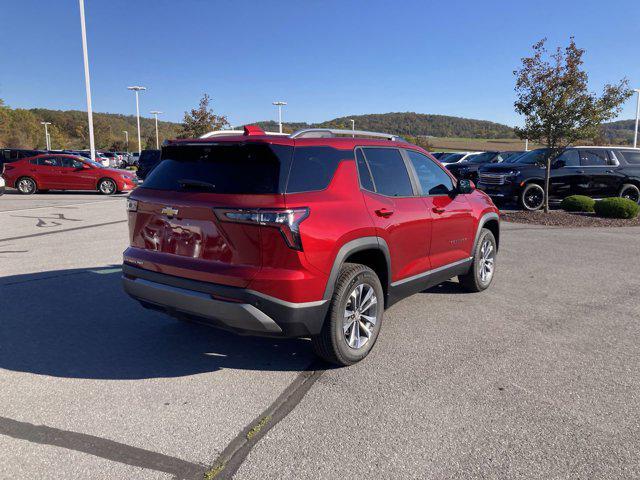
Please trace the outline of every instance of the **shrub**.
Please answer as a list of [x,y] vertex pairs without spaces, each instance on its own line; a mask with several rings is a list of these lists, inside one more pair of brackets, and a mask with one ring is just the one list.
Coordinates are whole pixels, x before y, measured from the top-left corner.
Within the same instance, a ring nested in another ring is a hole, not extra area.
[[595,201],[591,198],[587,196],[581,195],[572,195],[563,199],[561,203],[561,208],[566,211],[571,212],[593,212],[594,210]]
[[601,217],[611,218],[634,219],[640,211],[640,206],[635,202],[625,198],[613,197],[601,200],[595,203],[594,209],[596,214]]

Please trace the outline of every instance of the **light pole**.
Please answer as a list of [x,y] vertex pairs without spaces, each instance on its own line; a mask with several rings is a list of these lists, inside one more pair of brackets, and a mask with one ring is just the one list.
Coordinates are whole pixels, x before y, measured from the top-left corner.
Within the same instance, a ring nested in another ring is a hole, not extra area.
[[525,139],[525,151],[526,151],[530,150],[528,148],[528,141],[529,143],[528,139]]
[[86,36],[85,14],[84,9],[84,0],[79,0],[80,15],[81,23],[81,29],[83,53],[85,80],[87,103],[88,122],[90,146],[90,153],[92,161],[95,161],[95,147],[93,126],[92,109],[91,96],[90,79],[88,59],[88,52]]
[[640,89],[634,89],[634,90],[637,94],[637,100],[636,117],[634,135],[634,148],[637,148],[638,131],[640,116]]
[[158,126],[158,115],[163,113],[164,112],[154,110],[154,111],[149,112],[154,115],[155,119],[156,142],[156,149],[160,150],[159,149],[159,145]]
[[140,126],[139,103],[139,92],[146,90],[146,87],[140,86],[129,86],[128,89],[135,92],[136,104],[137,127],[138,147],[138,153],[141,154],[141,139]]
[[51,122],[40,122],[43,126],[44,124],[45,136],[45,141],[46,149],[48,150],[52,149],[50,147],[50,143],[48,131],[48,125],[51,125]]
[[[352,127],[352,132],[356,132],[355,131],[355,121],[354,119],[350,119],[350,120]],[[355,133],[353,133],[352,136],[354,139],[355,137]]]
[[123,131],[123,132],[125,135],[125,149],[128,154],[128,145],[129,141],[128,136],[128,131]]
[[278,107],[278,117],[279,129],[279,133],[283,133],[282,120],[282,106],[286,106],[288,102],[280,101],[275,101],[271,103],[273,104],[273,105]]

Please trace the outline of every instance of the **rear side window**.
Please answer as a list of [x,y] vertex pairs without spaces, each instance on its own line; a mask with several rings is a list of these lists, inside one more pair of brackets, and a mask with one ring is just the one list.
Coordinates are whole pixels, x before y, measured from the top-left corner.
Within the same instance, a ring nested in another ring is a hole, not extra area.
[[38,158],[36,163],[40,166],[59,167],[63,165],[58,157],[45,157],[43,158]]
[[327,188],[333,177],[339,163],[343,159],[349,156],[350,152],[329,147],[296,147],[294,151],[294,156],[286,191],[290,193],[305,192],[322,190]]
[[580,150],[580,162],[582,166],[605,166],[610,164],[608,156],[607,151],[603,149],[594,150]]
[[162,160],[146,179],[142,188],[177,191],[186,191],[195,190],[216,193],[239,194],[265,194],[284,193],[286,180],[291,161],[292,147],[288,146],[257,143],[203,145],[180,145],[163,147]]
[[580,166],[580,160],[579,155],[577,150],[572,149],[568,149],[563,152],[556,160],[557,161],[559,160],[564,161],[564,165],[567,167],[576,167]]
[[623,156],[624,160],[629,164],[636,165],[640,165],[640,151],[636,151],[627,150],[623,151],[616,151],[616,154]]
[[364,148],[363,151],[376,188],[376,193],[388,196],[413,196],[413,191],[408,172],[401,154],[398,149],[390,148]]
[[375,186],[373,182],[369,168],[364,157],[364,155],[361,149],[356,149],[356,156],[357,166],[359,177],[360,183],[363,189],[375,192]]

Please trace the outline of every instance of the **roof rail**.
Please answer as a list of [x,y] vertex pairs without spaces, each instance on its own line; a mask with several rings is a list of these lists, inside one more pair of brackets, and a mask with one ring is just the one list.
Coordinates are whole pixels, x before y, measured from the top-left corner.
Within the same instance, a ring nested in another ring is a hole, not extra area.
[[340,136],[379,138],[383,138],[392,141],[405,141],[401,136],[385,133],[366,131],[342,129],[316,128],[311,128],[309,129],[305,129],[299,130],[291,134],[289,138],[328,138]]

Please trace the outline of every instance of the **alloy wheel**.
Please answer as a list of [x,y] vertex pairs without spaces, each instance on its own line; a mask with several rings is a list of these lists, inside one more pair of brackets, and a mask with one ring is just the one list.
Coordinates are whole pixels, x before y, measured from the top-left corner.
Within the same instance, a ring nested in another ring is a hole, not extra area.
[[637,190],[633,188],[627,188],[622,192],[621,197],[624,198],[631,200],[637,203],[640,203],[640,192]]
[[495,249],[493,244],[489,239],[485,239],[482,244],[480,251],[480,257],[478,269],[478,273],[483,284],[487,284],[491,279],[494,271],[495,255]]
[[544,193],[542,189],[538,187],[531,187],[524,195],[524,204],[528,209],[535,210],[541,207],[544,201]]
[[359,349],[365,346],[371,337],[377,321],[378,307],[378,300],[373,287],[366,283],[361,283],[353,289],[348,298],[344,313],[343,327],[344,339],[349,347],[355,349]]
[[35,188],[35,184],[32,180],[27,178],[22,178],[18,183],[18,187],[17,185],[18,190],[22,193],[31,193],[33,192]]
[[116,187],[115,186],[114,182],[109,180],[105,180],[100,183],[100,191],[104,194],[110,194],[114,193]]

